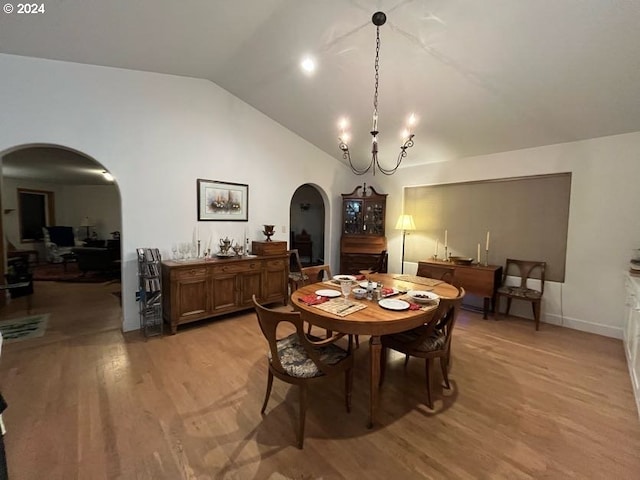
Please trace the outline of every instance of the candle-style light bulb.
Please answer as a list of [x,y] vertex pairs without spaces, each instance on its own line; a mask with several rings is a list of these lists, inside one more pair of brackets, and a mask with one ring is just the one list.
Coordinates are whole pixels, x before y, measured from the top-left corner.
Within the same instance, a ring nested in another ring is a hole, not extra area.
[[411,127],[415,126],[417,119],[415,115],[415,114],[412,113],[409,117],[408,122],[408,126]]
[[408,129],[404,129],[401,134],[402,139],[403,143],[407,141],[410,135],[410,133]]

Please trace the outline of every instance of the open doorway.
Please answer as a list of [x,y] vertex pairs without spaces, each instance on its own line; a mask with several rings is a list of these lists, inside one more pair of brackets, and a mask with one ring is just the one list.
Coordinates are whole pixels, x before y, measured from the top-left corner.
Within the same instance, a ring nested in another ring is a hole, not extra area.
[[[122,228],[122,217],[120,193],[116,183],[108,178],[108,170],[94,159],[77,151],[57,145],[22,145],[0,154],[2,176],[0,180],[2,207],[2,219],[0,226],[2,269],[6,269],[12,258],[23,256],[28,260],[34,283],[32,299],[34,313],[49,315],[49,332],[87,333],[93,328],[100,331],[112,328],[122,329],[121,288],[121,254],[120,235]],[[27,315],[19,298],[0,308],[0,320]],[[44,200],[39,198],[44,210],[37,219],[26,211],[25,194],[46,195]],[[25,235],[25,222],[27,218],[33,221],[40,219],[44,224],[33,225],[29,235]],[[86,313],[95,312],[96,308],[102,312],[98,315]],[[64,305],[73,305],[65,310]]]
[[303,266],[317,265],[325,263],[324,254],[325,222],[325,203],[319,190],[311,184],[304,184],[297,188],[292,197],[290,207],[290,243],[291,248],[297,249]]

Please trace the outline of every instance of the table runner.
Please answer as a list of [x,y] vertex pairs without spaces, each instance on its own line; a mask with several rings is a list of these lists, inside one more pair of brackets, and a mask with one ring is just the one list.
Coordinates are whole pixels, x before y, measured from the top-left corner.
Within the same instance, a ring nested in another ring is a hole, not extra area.
[[410,282],[416,284],[424,285],[434,287],[441,284],[446,282],[439,280],[428,278],[411,275],[399,275],[394,277],[395,280],[405,281]]

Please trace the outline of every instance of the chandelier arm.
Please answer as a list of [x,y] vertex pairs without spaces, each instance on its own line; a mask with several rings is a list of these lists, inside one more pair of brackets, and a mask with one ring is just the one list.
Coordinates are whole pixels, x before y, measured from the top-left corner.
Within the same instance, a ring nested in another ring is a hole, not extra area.
[[400,165],[403,159],[407,157],[407,149],[413,147],[414,143],[413,139],[414,135],[412,133],[407,140],[403,144],[400,148],[400,152],[397,158],[397,161],[394,167],[389,169],[383,168],[378,162],[378,168],[383,174],[387,175],[391,175],[396,172]]
[[351,169],[353,174],[359,175],[363,175],[367,173],[372,167],[372,162],[364,169],[359,169],[355,167],[351,159],[349,148],[347,144],[340,140],[339,148],[343,151],[343,159],[347,160]]

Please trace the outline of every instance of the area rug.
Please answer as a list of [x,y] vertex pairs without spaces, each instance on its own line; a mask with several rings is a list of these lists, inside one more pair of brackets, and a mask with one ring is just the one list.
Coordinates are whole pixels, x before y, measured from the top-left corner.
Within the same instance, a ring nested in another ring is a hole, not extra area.
[[33,280],[38,281],[54,281],[65,282],[88,283],[101,283],[119,278],[119,272],[111,272],[89,271],[85,273],[81,272],[76,262],[66,264],[66,272],[63,263],[51,264],[44,264],[34,267],[33,272]]
[[15,342],[43,336],[46,330],[49,314],[40,314],[26,317],[8,320],[0,321],[0,332],[2,333],[3,341],[7,343]]

